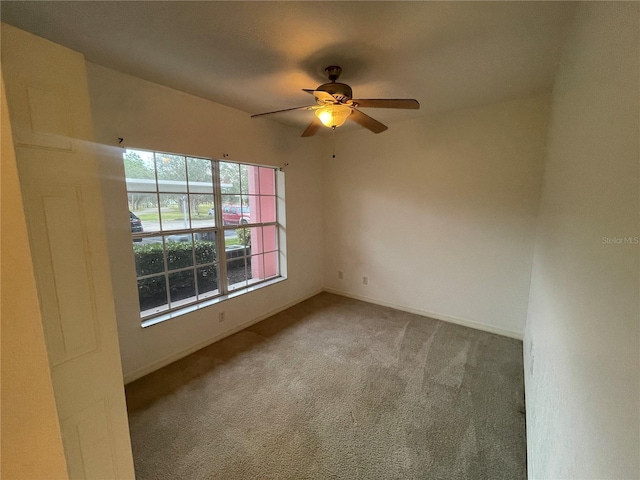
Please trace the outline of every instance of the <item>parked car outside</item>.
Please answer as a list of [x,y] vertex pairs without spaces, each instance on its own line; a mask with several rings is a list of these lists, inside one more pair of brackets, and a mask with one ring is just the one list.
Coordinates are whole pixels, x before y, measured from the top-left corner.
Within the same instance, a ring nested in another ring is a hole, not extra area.
[[[137,216],[130,211],[130,220],[131,232],[134,233],[138,233],[143,232],[143,229],[141,221]],[[134,239],[135,242],[139,242],[143,239],[136,238],[138,239]]]
[[224,225],[235,225],[246,224],[250,223],[250,209],[251,208],[237,205],[224,205],[222,216]]

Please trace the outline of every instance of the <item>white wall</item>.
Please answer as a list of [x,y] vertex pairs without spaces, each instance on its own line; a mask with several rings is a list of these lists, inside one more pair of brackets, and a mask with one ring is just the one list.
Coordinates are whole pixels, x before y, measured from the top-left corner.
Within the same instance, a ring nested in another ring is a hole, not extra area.
[[639,246],[635,244],[606,244],[602,237],[637,237],[640,233],[638,213],[639,188],[640,88],[640,5],[636,3],[582,3],[567,42],[555,84],[533,268],[529,311],[525,339],[525,357],[529,477],[533,479],[640,479],[639,320]]
[[[103,147],[104,184],[111,262],[121,351],[125,380],[130,381],[238,329],[239,327],[320,291],[322,287],[322,232],[321,173],[318,139],[301,139],[298,131],[264,119],[250,119],[248,114],[96,65],[87,64],[96,137]],[[121,150],[116,147],[118,137],[123,137],[125,146],[218,158],[227,152],[230,160],[276,166],[290,165],[286,168],[286,238],[288,265],[286,281],[144,329],[140,326],[134,265],[131,244]],[[225,310],[226,322],[218,323],[218,313]]]
[[[525,324],[537,207],[549,103],[548,95],[455,112],[432,120],[418,119],[392,125],[388,132],[376,135],[364,130],[336,136],[336,159],[326,152],[323,159],[325,166],[325,285],[331,289],[376,302],[521,338]],[[369,276],[369,286],[361,284],[364,275]],[[344,271],[344,280],[338,280],[337,270]]]

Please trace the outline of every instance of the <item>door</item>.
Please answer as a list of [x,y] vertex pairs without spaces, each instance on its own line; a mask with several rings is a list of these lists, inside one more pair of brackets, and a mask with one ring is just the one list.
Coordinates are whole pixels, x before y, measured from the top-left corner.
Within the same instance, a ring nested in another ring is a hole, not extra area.
[[134,475],[107,252],[100,182],[95,145],[92,141],[92,123],[84,58],[81,54],[4,24],[1,42],[3,69],[19,174],[29,232],[30,244],[55,397],[69,476],[73,479],[131,479]]

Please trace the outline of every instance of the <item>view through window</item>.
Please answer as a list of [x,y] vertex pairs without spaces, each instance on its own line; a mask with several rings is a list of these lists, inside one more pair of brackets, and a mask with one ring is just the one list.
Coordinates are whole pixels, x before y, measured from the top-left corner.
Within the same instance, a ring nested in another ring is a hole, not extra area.
[[124,159],[133,249],[135,258],[141,314],[143,319],[211,300],[217,297],[252,286],[279,276],[279,256],[277,201],[277,177],[275,168],[150,151],[126,149]]

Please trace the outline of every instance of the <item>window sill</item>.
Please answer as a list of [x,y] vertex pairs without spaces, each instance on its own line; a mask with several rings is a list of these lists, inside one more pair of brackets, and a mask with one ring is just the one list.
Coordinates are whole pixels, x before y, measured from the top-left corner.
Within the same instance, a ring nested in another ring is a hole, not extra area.
[[206,300],[200,303],[194,304],[163,314],[151,318],[143,319],[141,323],[141,328],[146,328],[183,315],[189,313],[202,309],[245,294],[250,293],[262,288],[279,283],[287,279],[284,277],[278,277],[273,279],[240,289],[232,291],[225,295],[216,297],[210,300]]

